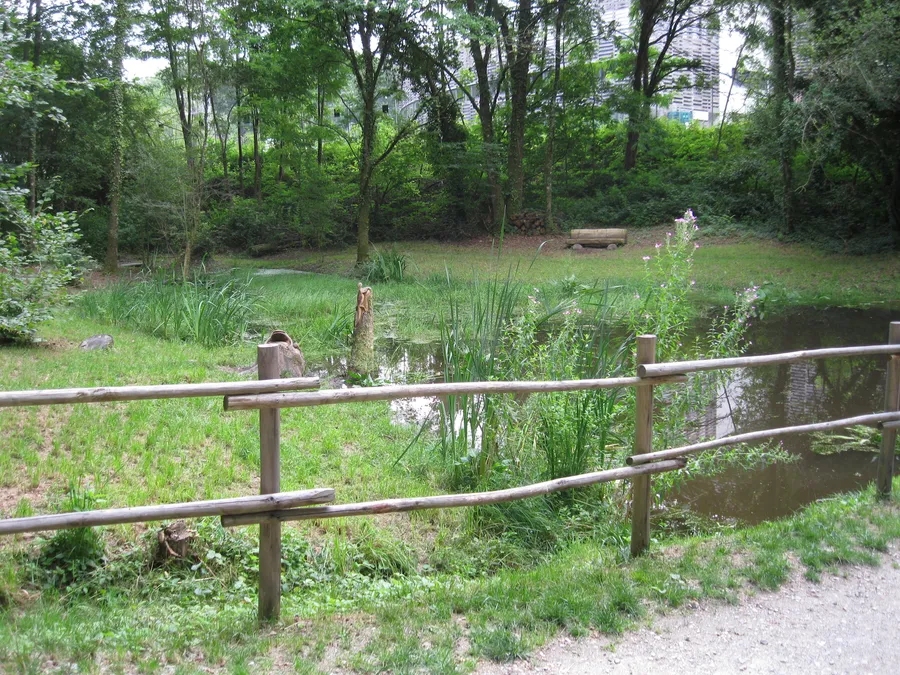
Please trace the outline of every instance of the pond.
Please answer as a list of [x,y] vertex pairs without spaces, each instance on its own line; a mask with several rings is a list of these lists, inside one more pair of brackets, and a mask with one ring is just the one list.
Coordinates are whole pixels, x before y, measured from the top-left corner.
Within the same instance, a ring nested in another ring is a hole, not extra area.
[[[705,436],[714,437],[776,427],[791,426],[880,411],[883,405],[886,356],[819,360],[732,371],[730,379],[715,405],[706,411]],[[731,470],[712,478],[689,481],[673,499],[694,512],[717,518],[731,518],[753,523],[788,515],[800,507],[834,493],[860,489],[875,478],[877,454],[866,452],[846,452],[825,456],[810,452],[811,437],[805,434],[782,438],[783,448],[800,457],[796,463],[769,466],[758,470]],[[890,321],[898,319],[900,312],[838,308],[794,308],[788,313],[759,320],[749,331],[749,355],[818,348],[885,343]]]
[[[886,357],[866,357],[822,360],[730,371],[728,382],[715,403],[703,412],[700,435],[710,438],[776,427],[789,426],[880,411],[882,406]],[[711,478],[689,480],[672,498],[671,504],[709,517],[754,523],[781,517],[830,494],[860,489],[875,478],[877,453],[847,452],[830,455],[819,455],[810,451],[811,436],[799,435],[782,438],[783,448],[800,458],[794,463],[768,466],[757,470],[733,469]],[[883,309],[799,308],[758,321],[750,329],[748,355],[830,347],[885,343],[889,322],[900,318],[900,312]],[[439,344],[377,340],[381,380],[392,382],[433,381],[443,369]],[[434,402],[423,398],[392,402],[397,421],[418,423],[430,413]],[[342,374],[347,366],[344,359],[333,358],[311,372],[326,378]]]

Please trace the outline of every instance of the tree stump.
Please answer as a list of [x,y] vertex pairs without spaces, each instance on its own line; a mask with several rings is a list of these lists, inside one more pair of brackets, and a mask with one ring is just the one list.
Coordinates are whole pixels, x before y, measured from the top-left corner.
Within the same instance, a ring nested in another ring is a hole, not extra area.
[[348,374],[355,374],[361,377],[377,375],[377,368],[374,350],[374,323],[373,292],[370,287],[364,287],[359,282],[350,360],[348,364]]
[[299,346],[293,342],[292,338],[285,332],[280,330],[275,330],[268,339],[267,343],[277,344],[280,346],[281,368],[281,377],[302,377],[305,371],[306,365],[305,358]]
[[182,520],[178,520],[159,530],[157,534],[157,547],[154,555],[152,567],[157,567],[172,559],[178,559],[183,560],[188,558],[190,551],[190,545],[196,536],[196,532],[187,528],[186,523]]

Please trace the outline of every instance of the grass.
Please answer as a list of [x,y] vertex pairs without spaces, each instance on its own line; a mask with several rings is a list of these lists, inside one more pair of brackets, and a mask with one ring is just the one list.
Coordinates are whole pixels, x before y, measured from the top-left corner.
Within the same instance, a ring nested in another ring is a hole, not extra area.
[[[103,529],[100,548],[80,541],[17,538],[0,540],[0,670],[27,673],[78,666],[79,671],[196,672],[206,668],[231,672],[331,672],[341,668],[367,672],[468,672],[479,658],[516,659],[561,631],[578,636],[592,630],[619,633],[656,611],[702,597],[734,601],[745,589],[771,589],[784,581],[796,560],[811,579],[842,563],[870,563],[900,532],[898,504],[877,504],[869,492],[825,501],[790,519],[736,532],[716,526],[706,538],[672,538],[662,526],[650,557],[627,561],[628,528],[617,505],[625,498],[621,486],[605,507],[589,489],[567,503],[533,500],[500,529],[487,510],[452,510],[367,519],[331,520],[286,526],[284,621],[269,631],[256,628],[256,527],[228,533],[209,520],[191,523],[199,534],[190,564],[150,568],[156,526],[121,526]],[[46,513],[66,508],[74,491],[100,508],[244,495],[258,491],[258,442],[254,412],[224,414],[218,399],[185,399],[97,405],[0,410],[0,516]],[[0,389],[16,389],[233,380],[236,368],[254,363],[254,345],[236,339],[217,346],[200,341],[166,340],[125,324],[114,328],[106,315],[65,310],[43,327],[39,346],[0,348]],[[332,485],[343,502],[444,492],[449,484],[443,460],[416,445],[398,461],[419,429],[393,424],[389,404],[378,403],[285,410],[282,414],[282,485],[285,490]],[[517,268],[551,306],[579,284],[595,285],[600,277],[637,288],[643,277],[642,254],[653,247],[652,240],[614,252],[583,255],[551,250],[537,259],[509,237],[499,258],[487,249],[416,244],[398,247],[417,275],[404,283],[374,283],[380,342],[437,340],[450,295],[471,297],[474,279]],[[776,296],[778,302],[808,301],[865,273],[872,283],[828,296],[828,302],[876,302],[884,295],[898,298],[897,257],[832,258],[836,277],[816,285],[806,276],[827,266],[801,249],[730,242],[701,247],[696,265],[699,305],[760,280],[751,269],[767,270],[782,285],[800,289]],[[357,279],[326,274],[254,276],[248,290],[260,303],[246,330],[252,333],[283,327],[297,340],[312,363],[344,353],[356,295]],[[289,261],[239,261],[239,265],[350,267],[346,254],[318,254]],[[117,344],[111,351],[87,352],[76,348],[81,339],[100,332],[112,332]],[[57,557],[60,572],[49,582],[41,572],[49,555],[80,550]],[[63,559],[92,556],[99,564],[67,565]],[[543,517],[564,508],[564,518]]]
[[594,629],[613,635],[645,621],[649,615],[701,599],[737,602],[744,593],[776,589],[796,570],[813,580],[846,564],[877,565],[878,553],[900,537],[900,505],[896,499],[888,503],[877,501],[871,491],[827,499],[788,519],[714,537],[675,539],[653,547],[651,555],[628,561],[623,550],[590,540],[574,543],[542,563],[522,569],[507,568],[495,574],[471,577],[439,573],[372,578],[352,574],[288,593],[284,599],[285,621],[272,630],[255,627],[255,602],[194,593],[165,581],[160,571],[142,583],[162,585],[165,592],[141,598],[113,588],[100,598],[60,597],[51,593],[14,604],[0,614],[0,663],[20,672],[38,672],[44,663],[77,664],[80,672],[97,672],[101,664],[114,670],[138,666],[141,672],[161,672],[165,666],[192,673],[208,666],[233,672],[275,672],[291,666],[302,672],[328,672],[347,667],[359,672],[467,673],[479,658],[507,661],[522,657],[560,632],[579,637]]
[[[764,285],[778,302],[792,304],[832,306],[839,305],[854,306],[897,303],[900,293],[900,253],[894,252],[865,256],[834,255],[800,244],[782,244],[767,240],[742,240],[703,238],[701,233],[701,248],[697,251],[694,272],[704,301],[727,305],[735,292],[751,285]],[[631,243],[614,251],[580,253],[563,248],[560,238],[552,239],[538,251],[539,241],[532,238],[506,238],[501,256],[488,240],[472,243],[404,242],[380,245],[384,248],[392,246],[403,254],[415,268],[420,279],[427,279],[434,275],[443,276],[448,268],[455,279],[486,278],[498,273],[503,274],[511,267],[518,268],[522,279],[541,283],[573,277],[580,281],[591,283],[599,277],[615,284],[634,286],[643,278],[642,257],[653,252],[655,242],[665,240],[665,231],[649,230],[630,233]],[[353,266],[355,249],[320,252],[298,252],[279,257],[277,261],[251,260],[230,261],[240,265],[291,267],[323,272],[347,273]]]

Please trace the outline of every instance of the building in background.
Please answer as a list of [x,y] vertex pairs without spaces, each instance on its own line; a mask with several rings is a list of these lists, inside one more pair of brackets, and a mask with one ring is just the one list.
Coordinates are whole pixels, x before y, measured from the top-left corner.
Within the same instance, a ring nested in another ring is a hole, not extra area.
[[[694,82],[702,81],[704,86],[694,86],[674,93],[668,106],[654,106],[654,113],[659,117],[668,117],[685,123],[696,122],[709,125],[717,120],[720,108],[719,100],[720,84],[720,37],[718,29],[709,29],[699,26],[691,26],[676,38],[670,48],[670,53],[676,56],[699,59],[702,64],[699,71],[674,74],[675,78],[685,75]],[[632,0],[597,0],[598,15],[604,25],[615,24],[615,33],[621,36],[632,35],[630,11]],[[614,40],[604,37],[597,40],[596,57],[599,62],[616,56]],[[463,117],[469,122],[476,121],[477,114],[469,99],[460,92],[459,97]],[[493,53],[487,69],[492,81],[492,88],[496,91],[499,64]],[[462,68],[471,72],[475,69],[467,43],[462,48]],[[471,93],[477,96],[477,86],[473,83],[468,87]],[[502,104],[505,98],[503,91],[498,94],[498,103]],[[552,49],[552,38],[547,38],[548,47]]]
[[[692,25],[674,39],[669,52],[674,56],[700,60],[701,66],[698,70],[674,74],[672,78],[678,78],[686,75],[692,82],[703,86],[693,86],[673,93],[671,101],[667,106],[654,106],[655,116],[673,119],[686,123],[697,122],[709,125],[716,121],[719,113],[720,63],[720,41],[719,30]],[[598,0],[602,21],[606,24],[615,23],[614,32],[621,36],[630,36],[632,32],[630,11],[632,0]],[[598,46],[598,59],[609,59],[615,55],[615,46],[611,40],[601,40]]]

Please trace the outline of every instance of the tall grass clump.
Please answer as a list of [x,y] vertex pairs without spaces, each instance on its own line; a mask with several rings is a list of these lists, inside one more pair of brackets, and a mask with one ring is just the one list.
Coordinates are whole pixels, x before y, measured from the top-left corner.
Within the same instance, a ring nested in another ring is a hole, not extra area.
[[[439,319],[445,382],[473,382],[505,379],[510,372],[505,354],[505,342],[523,291],[522,285],[513,280],[511,273],[505,280],[476,281],[470,286],[463,289],[456,288],[448,279],[449,309]],[[482,483],[489,475],[498,457],[502,417],[497,407],[503,405],[502,397],[468,395],[447,397],[441,401],[439,435],[442,458],[452,466],[454,483]]]
[[[520,370],[518,377],[522,379],[562,380],[616,377],[623,373],[632,340],[617,327],[614,292],[607,288],[575,288],[571,296],[549,310],[543,309],[537,297],[530,295],[528,307],[516,327],[512,354]],[[616,448],[622,448],[614,431],[614,422],[621,413],[621,389],[600,390],[551,393],[533,397],[529,402],[530,423],[522,428],[532,428],[534,444],[542,461],[540,472],[545,479],[553,479],[608,467],[613,461]]]
[[80,297],[79,307],[83,316],[166,339],[193,342],[209,347],[235,343],[244,339],[251,321],[258,309],[258,301],[250,289],[250,280],[211,276],[196,276],[192,281],[158,276],[119,283]]
[[371,258],[361,267],[361,275],[366,283],[399,282],[410,281],[411,277],[407,271],[409,261],[407,256],[393,248],[384,253],[373,248]]

